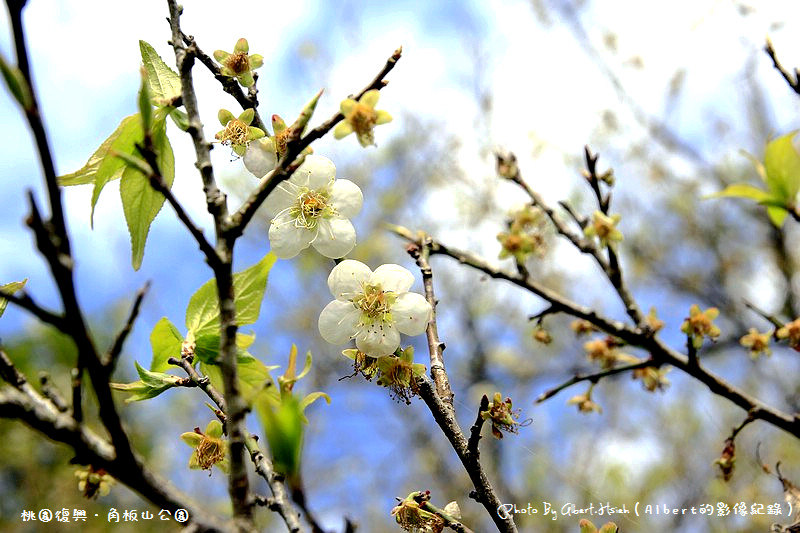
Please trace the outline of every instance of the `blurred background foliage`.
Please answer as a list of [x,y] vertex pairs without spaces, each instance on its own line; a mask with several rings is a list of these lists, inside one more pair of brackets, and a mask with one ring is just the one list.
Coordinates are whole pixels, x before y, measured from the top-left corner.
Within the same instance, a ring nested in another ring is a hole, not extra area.
[[[358,91],[382,62],[348,64],[348,51],[373,47],[374,30],[402,37],[409,21],[428,41],[409,33],[411,43],[440,48],[452,87],[426,95],[435,102],[405,101],[409,84],[424,84],[428,72],[415,71],[419,51],[403,42],[407,52],[378,106],[393,113],[395,121],[376,130],[378,148],[360,152],[351,138],[314,147],[337,162],[337,174],[362,186],[365,210],[355,219],[360,243],[350,256],[373,266],[399,262],[418,274],[400,242],[380,226],[387,221],[426,231],[442,242],[480,253],[496,264],[500,247],[494,236],[505,229],[507,213],[521,204],[521,192],[494,175],[494,150],[504,146],[516,151],[523,177],[552,204],[566,199],[583,215],[593,212],[591,191],[581,181],[583,143],[600,153],[600,169],[613,168],[616,181],[612,210],[622,214],[622,265],[642,310],[654,306],[666,324],[661,336],[680,350],[686,341],[678,330],[691,304],[720,308],[721,339],[700,352],[706,367],[786,413],[800,411],[797,352],[776,346],[773,355],[753,361],[737,341],[751,326],[763,331],[770,325],[743,305],[746,300],[788,322],[800,314],[797,223],[774,229],[762,209],[738,200],[701,199],[733,182],[755,182],[755,171],[739,148],[761,157],[766,141],[795,127],[799,105],[761,50],[765,31],[775,34],[778,53],[788,67],[800,65],[800,57],[779,39],[798,28],[785,22],[798,13],[794,2],[715,1],[677,4],[663,26],[676,25],[675,42],[651,42],[662,37],[660,7],[648,15],[631,1],[535,0],[528,2],[410,2],[405,6],[310,2],[294,33],[285,27],[261,73],[262,117],[278,111],[288,121],[319,85]],[[481,395],[502,391],[532,424],[498,442],[485,433],[481,448],[484,465],[503,501],[526,505],[604,502],[631,507],[636,501],[684,508],[715,502],[782,503],[782,485],[756,463],[756,445],[766,463],[783,462],[786,477],[800,482],[797,440],[760,422],[750,425],[738,436],[736,471],[726,484],[713,463],[745,413],[675,370],[667,375],[672,384],[665,391],[648,392],[626,374],[604,379],[592,392],[603,414],[583,415],[565,401],[587,389],[580,383],[542,404],[534,403],[541,392],[593,367],[564,316],[548,316],[543,323],[554,339],[548,346],[534,342],[529,317],[545,308],[539,299],[438,256],[433,260],[440,334],[462,429],[473,423]],[[394,497],[429,489],[437,506],[457,499],[467,524],[478,532],[492,529],[484,510],[466,497],[472,487],[460,464],[420,400],[407,405],[353,373],[348,360],[316,334],[318,313],[330,299],[325,280],[333,262],[307,251],[294,260],[278,262],[271,274],[253,353],[269,364],[285,364],[292,342],[314,354],[313,371],[298,388],[327,391],[334,403],[310,407],[303,466],[310,505],[330,528],[340,528],[346,515],[366,531],[393,531]],[[117,381],[133,381],[133,361],[150,362],[149,331],[161,315],[180,325],[187,299],[211,274],[167,209],[153,227],[142,272],[131,275],[124,225],[110,214],[79,261],[88,265],[78,277],[100,347],[108,343],[125,318],[133,290],[150,277],[155,283],[115,377]],[[158,512],[122,486],[94,502],[81,499],[68,449],[45,440],[17,422],[0,420],[0,530],[37,531],[41,524],[22,524],[21,510],[76,508],[104,517],[110,507]],[[155,400],[121,407],[140,454],[198,499],[226,510],[224,478],[185,468],[191,451],[177,436],[210,420],[198,390],[174,390]],[[625,312],[593,262],[551,237],[545,254],[527,262],[533,277],[571,298],[621,320]],[[65,393],[74,348],[63,338],[10,308],[0,323],[4,348],[31,379],[45,370]],[[789,522],[786,516],[699,518],[678,516],[616,517],[623,531],[765,532],[771,522]],[[242,31],[227,12],[224,30],[204,22],[219,5],[188,3],[183,27],[208,51],[229,46]],[[19,254],[5,253],[0,263],[1,282],[30,275],[29,290],[50,304],[56,301],[41,265],[21,273]],[[217,172],[234,205],[254,183],[224,149],[216,149]],[[498,41],[523,28],[550,46],[522,51],[531,63],[504,63]],[[240,270],[266,251],[268,220],[262,217],[241,242]],[[516,516],[521,531],[576,531],[579,517]],[[97,138],[68,142],[62,160],[78,165],[114,125],[93,123]],[[184,191],[198,187],[185,141],[172,135]],[[86,226],[86,197],[69,204],[72,228]],[[164,25],[151,31],[150,43],[171,63]],[[329,91],[314,121],[325,119],[347,92]],[[673,47],[677,57],[666,66],[645,52]],[[2,217],[3,232],[27,236],[15,216]],[[132,112],[136,81],[113,104]],[[205,105],[207,135],[214,130],[217,94]],[[4,185],[4,205],[20,202],[22,186]],[[119,525],[129,531],[162,530],[162,522]],[[25,187],[38,186],[34,163],[24,170]],[[259,517],[270,532],[284,527],[265,511]],[[55,86],[40,82],[47,114]],[[89,520],[83,531],[108,531],[108,523]],[[414,339],[418,362],[426,363],[424,339]],[[214,94],[214,82],[197,73],[206,95]],[[533,120],[526,108],[558,108]],[[164,6],[154,3],[150,19],[161,20]],[[547,95],[564,90],[564,99],[542,103]],[[457,87],[457,115],[447,99]],[[67,134],[53,124],[55,143]],[[247,34],[252,51],[260,52],[256,39]]]

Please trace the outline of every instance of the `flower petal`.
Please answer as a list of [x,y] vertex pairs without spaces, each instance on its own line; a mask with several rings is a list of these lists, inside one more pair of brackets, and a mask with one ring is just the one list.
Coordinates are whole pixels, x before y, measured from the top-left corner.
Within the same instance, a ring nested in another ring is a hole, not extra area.
[[427,300],[420,294],[407,292],[399,295],[391,309],[392,317],[398,330],[402,333],[411,336],[421,335],[424,332],[431,317],[431,307]]
[[392,121],[392,117],[387,111],[383,110],[378,110],[377,112],[376,125],[381,125]]
[[400,346],[400,333],[392,324],[386,323],[376,323],[363,328],[356,334],[356,345],[359,350],[372,357],[380,357],[392,354]]
[[354,130],[351,124],[347,121],[343,121],[338,124],[334,130],[333,134],[335,139],[341,139],[354,132]]
[[298,185],[304,185],[313,190],[319,190],[328,186],[331,180],[335,178],[336,169],[334,163],[329,159],[323,156],[311,154],[306,157],[303,163],[295,172],[293,176],[299,176]]
[[380,91],[376,89],[373,89],[368,91],[363,95],[359,101],[359,103],[366,105],[373,109],[377,103],[380,95]]
[[311,231],[305,228],[295,226],[293,218],[292,220],[287,212],[286,214],[276,218],[273,220],[268,233],[271,249],[279,259],[288,259],[296,256],[299,252],[308,247],[316,235],[316,231]]
[[315,249],[324,256],[331,258],[341,258],[348,254],[354,247],[356,243],[356,234],[355,229],[349,219],[336,217],[337,218],[323,219],[319,220],[317,235],[312,244]]
[[245,38],[242,38],[238,39],[234,47],[234,51],[235,53],[239,53],[243,52],[245,53],[249,52],[249,47],[248,42]]
[[372,273],[371,269],[365,264],[355,260],[348,259],[343,261],[333,268],[327,280],[328,286],[333,296],[340,300],[347,300],[354,294],[363,293],[363,285],[370,277]]
[[268,196],[264,202],[263,207],[267,212],[269,216],[274,218],[296,203],[298,194],[296,188],[292,183],[284,182],[278,185]]
[[414,282],[414,277],[407,269],[399,265],[393,264],[384,264],[377,268],[367,282],[372,285],[380,285],[384,291],[388,291],[396,293],[402,293],[407,292]]
[[353,217],[359,213],[362,207],[363,201],[363,194],[359,187],[351,181],[346,179],[337,179],[331,188],[331,198],[330,203],[337,211],[340,216],[348,219]]
[[259,179],[264,177],[267,173],[274,169],[277,162],[277,158],[274,148],[274,141],[270,138],[262,138],[248,144],[247,151],[243,159],[245,167],[250,172]]
[[340,104],[340,112],[346,117],[351,114],[357,103],[354,99],[349,98],[344,100]]
[[362,312],[351,303],[340,300],[334,300],[327,305],[321,312],[318,322],[318,328],[323,339],[332,344],[336,345],[340,345],[345,343],[355,335]]

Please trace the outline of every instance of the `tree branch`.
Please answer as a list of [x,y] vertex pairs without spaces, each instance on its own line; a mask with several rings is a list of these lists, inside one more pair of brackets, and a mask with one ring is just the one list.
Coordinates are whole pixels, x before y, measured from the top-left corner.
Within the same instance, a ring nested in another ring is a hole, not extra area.
[[[788,414],[766,405],[714,374],[704,369],[701,365],[692,363],[689,357],[667,346],[647,328],[632,327],[621,322],[608,318],[594,310],[580,305],[528,278],[524,278],[517,274],[508,273],[490,265],[481,258],[467,252],[450,248],[433,240],[431,244],[431,253],[445,255],[482,272],[491,277],[508,281],[538,296],[553,305],[559,306],[565,313],[589,321],[601,330],[619,338],[631,345],[643,348],[651,354],[652,364],[669,364],[681,370],[704,384],[714,393],[727,399],[744,410],[752,414],[753,418],[763,420],[800,439],[800,418]],[[394,226],[391,230],[411,243],[416,241],[414,234],[405,228]]]
[[796,94],[800,95],[800,72],[796,68],[794,75],[790,74],[782,65],[778,59],[772,44],[771,40],[767,38],[764,50],[772,61],[774,68],[778,70],[789,86]]
[[446,404],[442,400],[435,391],[434,385],[427,376],[421,376],[417,382],[420,396],[429,408],[434,418],[460,459],[476,490],[469,495],[483,505],[500,531],[507,533],[517,533],[517,528],[511,515],[502,519],[497,511],[501,503],[486,475],[477,456],[470,453],[468,441],[462,432],[454,416],[452,409]]
[[48,401],[35,393],[27,393],[20,390],[7,387],[0,389],[0,418],[18,419],[55,441],[69,445],[75,452],[77,462],[105,469],[114,477],[134,490],[158,507],[172,511],[183,508],[189,512],[189,522],[201,531],[214,532],[233,532],[232,528],[218,521],[167,481],[150,472],[140,465],[135,469],[116,453],[113,445],[76,421],[69,415],[60,411]]
[[[283,181],[289,178],[296,168],[295,161],[302,151],[314,141],[322,137],[345,117],[340,113],[336,113],[328,120],[309,132],[306,136],[288,143],[286,153],[275,169],[262,178],[259,183],[242,205],[232,216],[226,232],[227,237],[234,239],[241,235],[267,196]],[[382,69],[368,85],[353,98],[358,99],[369,90],[382,88],[388,83],[384,79],[394,67],[401,56],[402,51],[399,47],[388,60]]]
[[138,316],[141,304],[151,285],[148,280],[143,287],[138,290],[133,304],[127,320],[123,328],[118,333],[112,345],[104,358],[103,363],[108,369],[109,375],[113,374],[116,364],[126,340],[132,330],[135,321]]
[[[274,471],[272,463],[261,451],[257,445],[255,436],[251,435],[245,442],[248,452],[257,472],[267,483],[273,495],[266,507],[280,515],[291,533],[299,533],[302,529],[298,518],[299,514],[291,506],[284,482],[283,477]],[[204,392],[219,408],[223,413],[227,412],[225,401],[223,397],[210,382],[209,378],[200,374],[194,367],[190,357],[181,357],[181,359],[169,358],[168,363],[182,368],[194,384]]]
[[432,309],[432,314],[426,329],[430,359],[430,374],[435,384],[437,393],[442,400],[453,410],[453,393],[450,385],[443,358],[443,351],[446,345],[439,340],[436,316],[437,302],[434,291],[432,269],[429,262],[431,240],[429,236],[420,236],[419,240],[408,247],[407,251],[414,260],[420,269],[423,281],[425,296]]
[[197,168],[200,172],[205,192],[208,211],[214,218],[216,238],[216,253],[219,258],[219,264],[212,264],[216,281],[220,310],[220,347],[219,364],[223,381],[229,442],[230,460],[229,491],[235,520],[244,531],[253,529],[253,507],[251,503],[249,482],[245,460],[245,442],[247,434],[245,419],[248,408],[240,393],[237,364],[237,348],[235,342],[237,329],[232,266],[232,255],[236,238],[225,235],[228,214],[227,199],[217,186],[210,158],[211,145],[205,140],[198,110],[192,75],[192,69],[196,52],[194,46],[184,47],[179,19],[182,9],[175,0],[168,0],[169,20],[172,36],[171,40],[182,85],[182,99],[187,113],[189,125],[188,131],[194,142]]
[[588,381],[596,383],[603,378],[633,370],[655,366],[653,360],[646,360],[641,362],[620,366],[590,374],[578,374],[569,380],[555,387],[544,392],[537,398],[536,403],[541,403],[551,398],[563,390],[583,381]]

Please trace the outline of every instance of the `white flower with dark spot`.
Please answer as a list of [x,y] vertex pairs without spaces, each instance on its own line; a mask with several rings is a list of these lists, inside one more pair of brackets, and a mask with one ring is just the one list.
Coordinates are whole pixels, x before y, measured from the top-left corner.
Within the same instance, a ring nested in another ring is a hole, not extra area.
[[356,231],[349,219],[361,210],[363,198],[360,188],[354,183],[345,179],[335,180],[335,167],[332,161],[320,155],[308,155],[303,163],[288,180],[281,182],[265,200],[264,205],[271,218],[269,236],[272,251],[280,258],[287,259],[295,256],[310,245],[323,255],[330,258],[341,258],[351,251],[356,243]]
[[329,343],[340,345],[354,338],[358,350],[372,357],[380,357],[393,354],[400,344],[400,333],[416,337],[424,332],[433,312],[431,306],[421,294],[407,292],[415,279],[407,269],[395,264],[382,265],[373,271],[363,263],[353,260],[345,260],[336,266],[329,275],[328,286],[335,299],[323,309],[318,323],[321,336]]

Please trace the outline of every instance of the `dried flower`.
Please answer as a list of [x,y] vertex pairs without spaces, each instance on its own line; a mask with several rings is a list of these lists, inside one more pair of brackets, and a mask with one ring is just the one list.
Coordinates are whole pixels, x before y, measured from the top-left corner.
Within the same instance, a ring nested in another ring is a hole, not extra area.
[[485,420],[491,420],[492,426],[492,433],[495,438],[502,439],[503,437],[502,431],[513,433],[517,433],[519,424],[517,421],[520,416],[520,410],[512,410],[512,400],[507,397],[504,401],[500,392],[496,392],[493,397],[493,401],[488,404],[488,409],[480,412],[480,416]]

